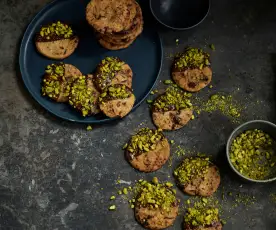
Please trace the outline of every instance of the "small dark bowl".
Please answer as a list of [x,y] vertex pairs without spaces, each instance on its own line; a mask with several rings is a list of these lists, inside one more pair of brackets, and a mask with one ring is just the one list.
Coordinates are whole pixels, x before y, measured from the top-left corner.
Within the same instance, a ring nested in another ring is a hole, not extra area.
[[229,137],[226,148],[226,152],[228,161],[233,171],[239,175],[239,176],[245,180],[252,182],[256,182],[261,183],[271,182],[276,180],[276,175],[272,175],[271,178],[263,180],[255,180],[247,177],[240,173],[233,165],[230,159],[230,150],[233,140],[242,133],[248,130],[258,129],[263,131],[268,134],[275,140],[276,140],[276,125],[270,122],[261,120],[254,120],[245,123],[236,128]]
[[205,19],[209,12],[210,8],[210,0],[150,0],[150,7],[153,15],[160,23],[169,28],[179,30],[183,30],[192,28],[198,25]]

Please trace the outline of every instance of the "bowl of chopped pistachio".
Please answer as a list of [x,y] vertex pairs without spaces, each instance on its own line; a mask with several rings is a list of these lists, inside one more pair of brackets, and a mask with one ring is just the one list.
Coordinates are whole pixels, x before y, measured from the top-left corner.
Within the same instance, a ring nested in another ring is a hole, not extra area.
[[239,176],[248,181],[255,182],[270,182],[276,180],[276,151],[275,153],[276,145],[276,125],[270,122],[261,120],[254,120],[245,123],[236,128],[229,137],[226,148],[227,156],[228,161],[231,167]]

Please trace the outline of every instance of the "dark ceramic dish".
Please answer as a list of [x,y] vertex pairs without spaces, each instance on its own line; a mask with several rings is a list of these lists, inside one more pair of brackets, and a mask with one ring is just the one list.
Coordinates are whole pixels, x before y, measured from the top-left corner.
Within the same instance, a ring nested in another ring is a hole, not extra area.
[[253,182],[260,182],[262,183],[275,181],[276,179],[276,175],[274,175],[270,178],[265,180],[256,180],[248,178],[241,174],[233,165],[230,159],[230,150],[233,140],[239,135],[244,132],[248,130],[259,129],[270,135],[275,141],[276,139],[276,125],[270,122],[261,120],[254,120],[245,123],[236,128],[229,137],[226,148],[227,158],[230,165],[234,172],[238,174],[239,176],[245,180]]
[[133,88],[136,99],[136,101],[133,109],[137,108],[149,94],[157,79],[161,68],[163,54],[161,41],[158,33],[151,28],[147,21],[145,21],[143,33],[137,39],[129,48],[118,51],[110,51],[100,46],[96,39],[92,29],[85,20],[85,10],[89,0],[56,0],[44,7],[31,22],[24,35],[21,46],[19,59],[21,74],[26,87],[29,92],[38,103],[50,112],[57,116],[67,120],[84,123],[104,123],[115,119],[108,118],[101,114],[95,116],[84,118],[67,104],[61,103],[56,103],[41,95],[41,83],[44,72],[46,66],[52,63],[59,62],[44,57],[37,52],[34,42],[34,36],[43,24],[47,24],[54,21],[61,21],[66,22],[72,26],[79,36],[80,40],[79,45],[74,53],[63,61],[66,63],[75,65],[84,74],[92,73],[99,62],[104,58],[108,56],[115,56],[129,64],[132,69],[134,74],[133,79]]
[[192,28],[198,25],[205,19],[209,12],[210,8],[210,0],[150,0],[150,7],[153,15],[160,23],[169,28],[179,30],[183,30]]

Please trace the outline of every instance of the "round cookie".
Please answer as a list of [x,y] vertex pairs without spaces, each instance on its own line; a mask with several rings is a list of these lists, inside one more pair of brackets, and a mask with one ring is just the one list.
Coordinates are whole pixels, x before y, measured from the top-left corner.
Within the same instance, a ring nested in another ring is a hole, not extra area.
[[160,130],[154,130],[147,128],[142,128],[133,136],[131,138],[129,142],[125,147],[126,148],[125,153],[126,158],[131,165],[136,169],[143,172],[152,172],[157,170],[161,168],[166,162],[169,158],[170,154],[170,146],[168,141]]
[[132,109],[135,102],[135,97],[133,93],[132,94],[132,90],[125,85],[120,84],[116,84],[108,87],[102,92],[99,98],[99,106],[101,111],[107,116],[112,118],[115,117],[121,117],[121,118],[127,115]]
[[118,84],[123,84],[130,88],[132,87],[132,81],[133,73],[129,65],[122,61],[118,58],[114,57],[106,57],[105,59],[101,61],[96,70],[94,81],[95,84],[100,91],[104,90],[106,87],[111,85]]
[[106,33],[104,34],[98,33],[105,41],[117,44],[123,44],[129,41],[134,39],[142,33],[143,29],[143,20],[142,11],[138,3],[136,3],[137,7],[137,13],[130,28],[131,29],[126,30],[116,33],[111,33],[113,34]]
[[68,57],[74,52],[77,47],[79,42],[79,38],[75,35],[71,27],[66,24],[62,23],[58,21],[58,22],[47,25],[42,27],[39,32],[36,36],[35,40],[35,44],[38,51],[38,52],[47,57],[53,59],[58,59],[56,60],[64,59]]
[[222,230],[222,225],[219,219],[219,212],[217,208],[208,207],[204,207],[200,206],[202,207],[196,207],[188,208],[186,215],[184,216],[183,229],[184,230]]
[[134,18],[136,14],[136,3],[132,0],[93,0],[86,6],[86,19],[89,24],[97,31],[102,33],[106,33],[118,32],[129,29]]
[[118,44],[112,43],[107,41],[102,38],[101,37],[98,41],[100,44],[101,45],[105,48],[111,50],[118,50],[127,48],[136,40],[134,39],[129,41],[124,44]]
[[88,75],[86,76],[82,76],[73,82],[70,92],[69,99],[69,103],[70,105],[81,113],[83,117],[94,115],[100,112],[98,105],[99,93],[94,85],[93,81],[93,77],[92,75]]
[[172,226],[178,214],[179,204],[177,200],[174,192],[164,184],[153,184],[146,182],[143,187],[142,192],[136,197],[135,208],[135,217],[137,221],[144,227],[148,229],[152,229],[156,230],[160,229],[164,229],[170,226]]
[[69,98],[69,95],[72,82],[79,77],[83,75],[82,74],[75,66],[69,64],[59,63],[58,64],[54,64],[48,65],[45,71],[45,74],[43,78],[42,87],[42,94],[43,96],[47,96],[53,100],[57,102],[68,102]]
[[182,54],[177,56],[174,62],[172,70],[172,77],[176,84],[180,87],[187,91],[192,92],[196,92],[202,89],[207,86],[211,82],[212,76],[212,71],[210,67],[210,55],[197,48],[189,48]]
[[209,158],[191,157],[193,158],[188,158],[184,159],[182,163],[174,170],[174,176],[176,177],[178,184],[182,187],[184,192],[190,195],[211,196],[218,188],[221,180],[218,168],[213,164],[209,160]]
[[164,94],[160,95],[153,103],[152,108],[152,116],[154,124],[159,128],[165,130],[175,130],[180,128],[184,126],[189,122],[193,115],[192,106],[190,100],[191,94],[183,92],[176,87],[169,87]]

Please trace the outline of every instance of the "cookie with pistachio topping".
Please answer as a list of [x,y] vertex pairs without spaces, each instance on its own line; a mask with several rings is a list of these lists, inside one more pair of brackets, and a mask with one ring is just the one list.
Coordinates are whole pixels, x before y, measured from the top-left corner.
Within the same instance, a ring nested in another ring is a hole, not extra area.
[[189,93],[184,92],[178,88],[172,86],[167,89],[165,93],[161,95],[153,102],[152,109],[152,116],[154,124],[159,128],[166,130],[175,130],[180,128],[184,126],[189,122],[193,115],[192,106],[190,99],[192,95]]
[[107,116],[112,118],[113,117],[123,117],[127,115],[131,110],[132,109],[135,102],[135,97],[133,93],[132,94],[132,90],[125,85],[120,84],[116,84],[108,87],[100,94],[99,101],[100,110]]
[[106,58],[102,60],[100,64],[97,67],[95,75],[94,82],[97,87],[100,91],[104,90],[107,86],[118,84],[122,84],[127,86],[129,88],[133,87],[132,86],[132,81],[133,73],[129,65],[127,64],[123,61],[116,57],[106,57]]
[[172,77],[176,84],[180,87],[187,91],[192,92],[196,92],[202,89],[208,85],[211,81],[212,77],[212,73],[209,54],[204,52],[200,49],[196,48],[187,48],[185,52],[177,56],[174,61],[172,69]]
[[79,39],[73,31],[71,27],[68,25],[59,21],[41,27],[40,31],[37,34],[35,38],[35,44],[38,52],[45,56],[49,58],[60,60],[60,59],[64,59],[70,56],[74,52],[78,45]]
[[137,221],[144,227],[148,229],[164,229],[170,226],[172,226],[178,214],[179,202],[176,197],[176,191],[171,189],[171,184],[169,183],[163,184],[159,183],[155,184],[144,181],[140,192],[136,198],[135,207],[135,216]]
[[69,103],[70,105],[81,113],[83,117],[94,115],[100,112],[98,105],[99,92],[98,92],[93,83],[93,77],[92,75],[88,75],[86,76],[82,76],[75,80],[71,88],[69,98]]
[[125,154],[126,158],[132,166],[136,169],[140,171],[147,172],[152,172],[157,170],[161,168],[166,162],[169,158],[170,154],[170,146],[168,141],[160,130],[155,130],[147,128],[141,128],[136,134],[132,136],[129,142],[125,146]]
[[42,94],[43,96],[47,96],[53,100],[57,102],[67,102],[69,99],[69,95],[71,86],[73,81],[79,77],[83,75],[82,74],[75,66],[68,64],[60,63],[56,63],[58,64],[52,64],[47,66],[45,72],[42,83]]
[[184,159],[182,163],[174,170],[174,175],[179,185],[183,190],[184,192],[190,195],[211,196],[218,188],[221,180],[218,168],[208,160],[210,159],[208,158],[192,157]]
[[222,230],[222,226],[221,222],[219,218],[219,211],[217,208],[200,205],[198,206],[188,208],[185,217],[184,215],[183,228],[185,230]]

